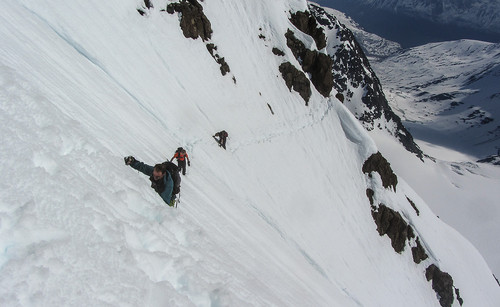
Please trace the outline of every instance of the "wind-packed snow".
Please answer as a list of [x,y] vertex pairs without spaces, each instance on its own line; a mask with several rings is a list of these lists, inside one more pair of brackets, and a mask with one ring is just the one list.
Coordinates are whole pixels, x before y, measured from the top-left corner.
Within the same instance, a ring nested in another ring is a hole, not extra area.
[[[144,17],[138,13],[142,0],[74,1],[20,0],[0,3],[0,160],[0,306],[440,306],[436,294],[425,277],[425,269],[432,263],[449,273],[467,306],[496,306],[500,301],[500,289],[479,252],[456,231],[439,220],[401,176],[396,191],[383,188],[378,174],[370,178],[361,172],[364,161],[378,149],[359,123],[339,101],[313,93],[308,107],[297,93],[288,90],[277,67],[286,59],[299,67],[286,45],[285,31],[292,27],[288,13],[308,9],[305,0],[244,1],[214,0],[201,2],[213,29],[212,42],[232,70],[224,77],[201,39],[186,39],[179,26],[179,16],[162,11],[170,1],[153,1],[154,7]],[[151,165],[169,159],[178,146],[186,147],[192,163],[183,179],[179,208],[169,208],[151,188],[148,178],[122,163],[128,154]],[[400,212],[412,226],[428,252],[429,259],[415,265],[408,245],[402,254],[395,253],[388,237],[378,235],[365,189],[374,189],[377,201]],[[228,150],[220,149],[210,135],[222,129],[229,131]],[[421,212],[418,217],[406,198],[411,198]],[[272,47],[283,49],[285,57],[274,56]]]

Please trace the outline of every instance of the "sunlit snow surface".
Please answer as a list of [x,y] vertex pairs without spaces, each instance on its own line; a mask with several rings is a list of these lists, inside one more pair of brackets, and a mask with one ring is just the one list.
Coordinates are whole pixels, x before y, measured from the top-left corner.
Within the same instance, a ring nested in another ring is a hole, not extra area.
[[[164,12],[167,1],[156,1],[146,17],[136,12],[143,2],[132,0],[87,1],[83,2],[30,0],[0,3],[0,154],[2,175],[0,181],[0,306],[440,306],[435,294],[423,272],[432,262],[451,275],[463,299],[472,306],[496,306],[500,300],[500,290],[481,256],[460,234],[440,221],[401,177],[396,192],[382,188],[379,176],[370,179],[361,172],[363,161],[378,149],[351,114],[336,99],[325,99],[315,91],[307,108],[298,94],[288,90],[277,68],[284,59],[270,52],[276,46],[286,52],[285,59],[299,66],[286,46],[284,34],[289,27],[288,12],[307,9],[305,1],[256,1],[213,0],[202,3],[214,31],[212,39],[232,70],[225,78],[201,40],[184,39],[177,16]],[[147,177],[124,165],[122,157],[131,154],[150,165],[168,159],[179,145],[187,148],[192,164],[183,180],[179,208],[170,209],[150,187]],[[375,189],[377,200],[401,212],[418,233],[429,253],[430,259],[415,265],[408,247],[401,255],[394,252],[387,237],[379,237],[365,192],[368,187]],[[230,133],[227,152],[219,148],[210,136],[224,128]],[[419,217],[405,198],[410,197],[420,209]]]

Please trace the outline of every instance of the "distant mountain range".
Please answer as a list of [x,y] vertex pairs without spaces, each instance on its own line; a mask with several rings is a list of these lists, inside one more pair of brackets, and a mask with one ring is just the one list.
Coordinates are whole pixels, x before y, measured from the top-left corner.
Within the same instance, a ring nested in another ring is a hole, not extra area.
[[477,0],[473,1],[469,0],[428,0],[424,1],[418,0],[356,0],[354,2],[361,2],[376,8],[385,9],[404,14],[413,15],[417,15],[440,23],[474,27],[480,29],[490,30],[494,32],[500,33],[500,1],[496,0]]
[[429,0],[423,1],[411,0],[319,0],[315,2],[321,5],[339,10],[354,18],[362,27],[369,31],[391,40],[396,41],[406,47],[412,47],[432,42],[462,39],[476,39],[491,42],[500,42],[500,0],[478,0],[474,1],[456,0]]

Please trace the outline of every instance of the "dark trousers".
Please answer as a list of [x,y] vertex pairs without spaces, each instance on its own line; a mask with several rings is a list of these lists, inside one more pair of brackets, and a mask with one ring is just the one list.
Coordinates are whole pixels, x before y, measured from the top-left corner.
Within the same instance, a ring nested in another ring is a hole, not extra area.
[[186,160],[180,161],[182,160],[177,160],[178,164],[178,168],[180,173],[181,171],[184,176],[186,173]]
[[220,137],[219,144],[221,146],[225,149],[226,149],[226,137]]

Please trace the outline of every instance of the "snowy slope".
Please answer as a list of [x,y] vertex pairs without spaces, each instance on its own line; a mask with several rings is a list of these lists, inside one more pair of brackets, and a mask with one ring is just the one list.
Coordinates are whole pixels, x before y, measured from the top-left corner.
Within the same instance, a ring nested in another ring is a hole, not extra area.
[[[287,88],[277,67],[284,60],[270,51],[275,45],[285,51],[285,59],[300,67],[286,45],[285,31],[292,27],[288,12],[308,9],[305,0],[245,1],[212,0],[201,3],[214,31],[211,39],[232,70],[225,77],[201,40],[186,39],[179,26],[179,15],[163,12],[168,1],[153,1],[154,8],[146,10],[142,1],[128,0],[90,1],[79,3],[63,1],[24,0],[0,4],[0,119],[2,175],[0,182],[0,305],[5,306],[378,306],[440,306],[435,293],[424,272],[431,263],[450,274],[464,301],[471,306],[496,306],[500,300],[500,290],[480,254],[457,232],[439,220],[401,177],[396,190],[383,188],[380,176],[363,174],[363,162],[378,149],[354,117],[335,98],[325,98],[313,89],[308,107],[297,93]],[[168,208],[149,186],[147,178],[123,164],[123,156],[131,154],[149,164],[168,159],[179,145],[187,148],[193,164],[183,182],[179,209]],[[375,205],[382,203],[401,213],[420,239],[430,257],[419,264],[413,262],[409,244],[400,255],[393,250],[389,237],[378,235],[366,189],[373,189]],[[223,128],[229,131],[228,151],[221,150],[210,136]],[[420,210],[418,216],[406,198],[410,198]],[[148,13],[141,17],[136,8],[144,9]]]

